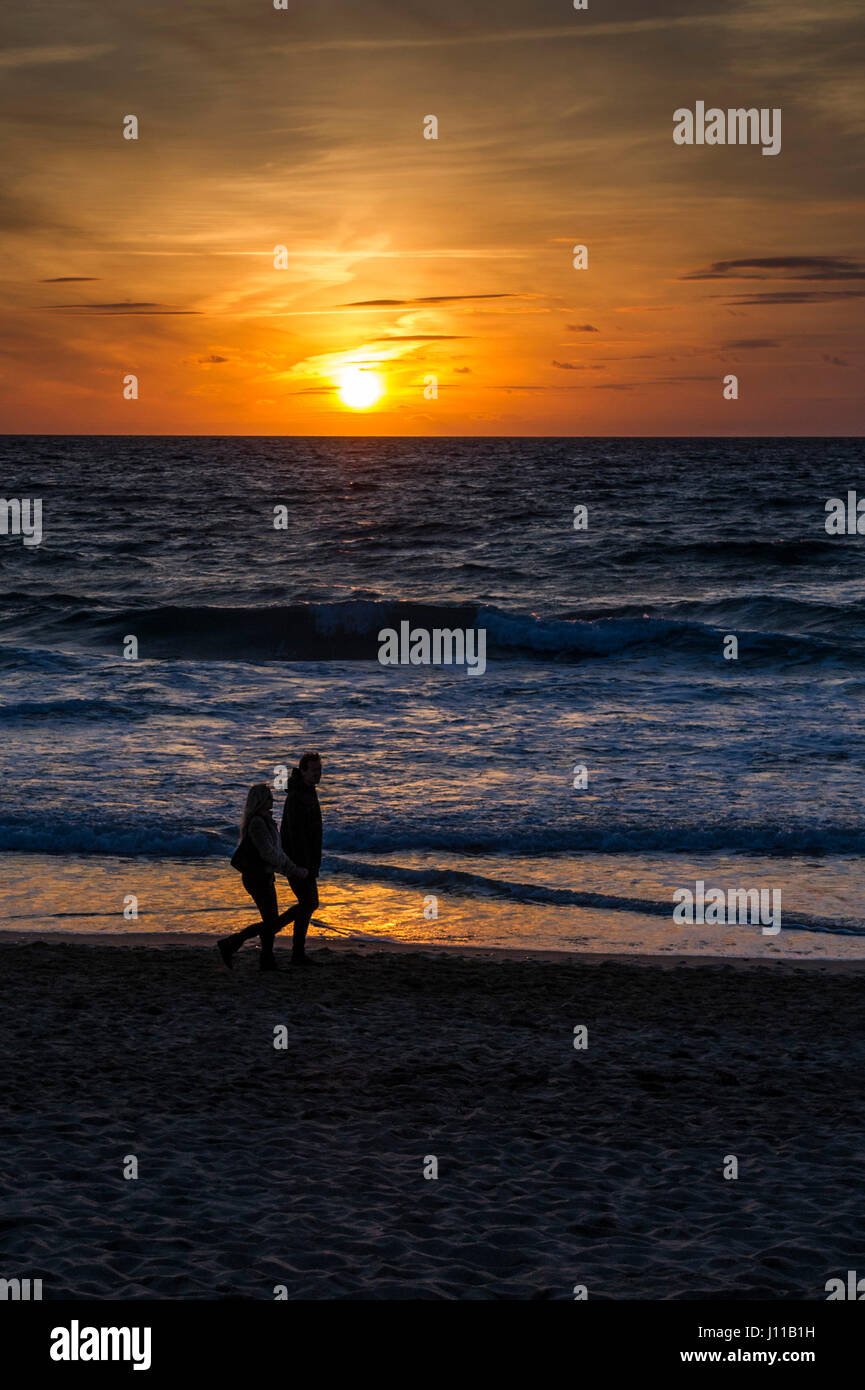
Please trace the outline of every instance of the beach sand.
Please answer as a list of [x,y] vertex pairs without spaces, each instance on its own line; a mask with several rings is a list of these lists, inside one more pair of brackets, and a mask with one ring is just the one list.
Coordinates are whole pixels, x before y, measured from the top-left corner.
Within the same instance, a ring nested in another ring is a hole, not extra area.
[[[865,1267],[865,1217],[860,1200],[865,1056],[865,976],[861,963],[682,963],[409,947],[312,950],[322,968],[260,976],[255,949],[247,947],[230,974],[190,936],[41,940],[4,933],[0,939],[5,1067],[0,1175],[4,1275],[43,1279],[43,1298],[272,1299],[282,1286],[290,1299],[455,1298],[571,1299],[580,1284],[590,1299],[825,1299],[826,1280]],[[588,1048],[573,1048],[577,1025],[588,1028]],[[123,1178],[127,1155],[137,1158],[138,1178]],[[437,1158],[438,1178],[424,1178],[426,1155]],[[738,1179],[722,1176],[730,1154],[738,1159]],[[274,1049],[274,1028],[286,1026],[286,1049]]]

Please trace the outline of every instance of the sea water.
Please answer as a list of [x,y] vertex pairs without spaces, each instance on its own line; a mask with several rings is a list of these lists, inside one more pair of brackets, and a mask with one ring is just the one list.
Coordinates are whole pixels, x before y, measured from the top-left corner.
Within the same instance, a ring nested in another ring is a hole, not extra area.
[[[865,690],[865,536],[827,534],[826,503],[861,481],[861,443],[839,439],[359,439],[7,437],[1,441],[3,496],[41,499],[42,541],[0,537],[0,923],[23,930],[222,931],[255,917],[228,862],[246,789],[257,780],[277,781],[306,747],[322,751],[325,843],[319,935],[597,951],[844,956],[865,954],[862,695]],[[672,894],[700,880],[717,887],[781,890],[784,929],[767,938],[755,924],[675,925]],[[406,622],[414,629],[484,630],[486,668],[380,664],[378,634]]]

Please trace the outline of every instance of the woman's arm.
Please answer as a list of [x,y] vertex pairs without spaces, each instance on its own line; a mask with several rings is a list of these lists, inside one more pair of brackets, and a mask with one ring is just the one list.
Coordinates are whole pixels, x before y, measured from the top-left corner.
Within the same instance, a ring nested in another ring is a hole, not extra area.
[[285,854],[279,843],[278,834],[270,832],[262,817],[256,815],[249,823],[248,832],[254,847],[265,864],[274,871],[290,876],[296,875],[298,866]]

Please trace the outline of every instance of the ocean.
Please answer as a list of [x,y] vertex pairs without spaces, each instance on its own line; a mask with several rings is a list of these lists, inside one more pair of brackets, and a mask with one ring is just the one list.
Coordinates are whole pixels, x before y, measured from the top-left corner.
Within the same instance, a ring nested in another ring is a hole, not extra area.
[[[256,780],[276,781],[307,747],[321,750],[325,854],[315,938],[395,939],[478,946],[623,953],[849,957],[865,955],[862,695],[865,691],[865,536],[826,534],[826,501],[856,487],[862,442],[842,439],[7,438],[0,440],[3,497],[42,499],[42,543],[0,535],[0,805],[0,923],[27,932],[223,932],[256,916],[228,862],[246,790]],[[378,632],[406,621],[414,628],[484,629],[487,668],[381,665]],[[708,887],[780,891],[783,929],[770,936],[756,923],[674,923],[673,893],[701,881]]]

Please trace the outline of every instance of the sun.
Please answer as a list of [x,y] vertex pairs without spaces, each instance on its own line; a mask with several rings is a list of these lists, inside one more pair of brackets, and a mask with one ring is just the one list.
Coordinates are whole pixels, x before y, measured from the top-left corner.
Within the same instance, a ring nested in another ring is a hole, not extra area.
[[377,373],[354,367],[344,369],[339,378],[339,396],[344,405],[353,409],[367,409],[376,403],[384,393],[384,383]]

